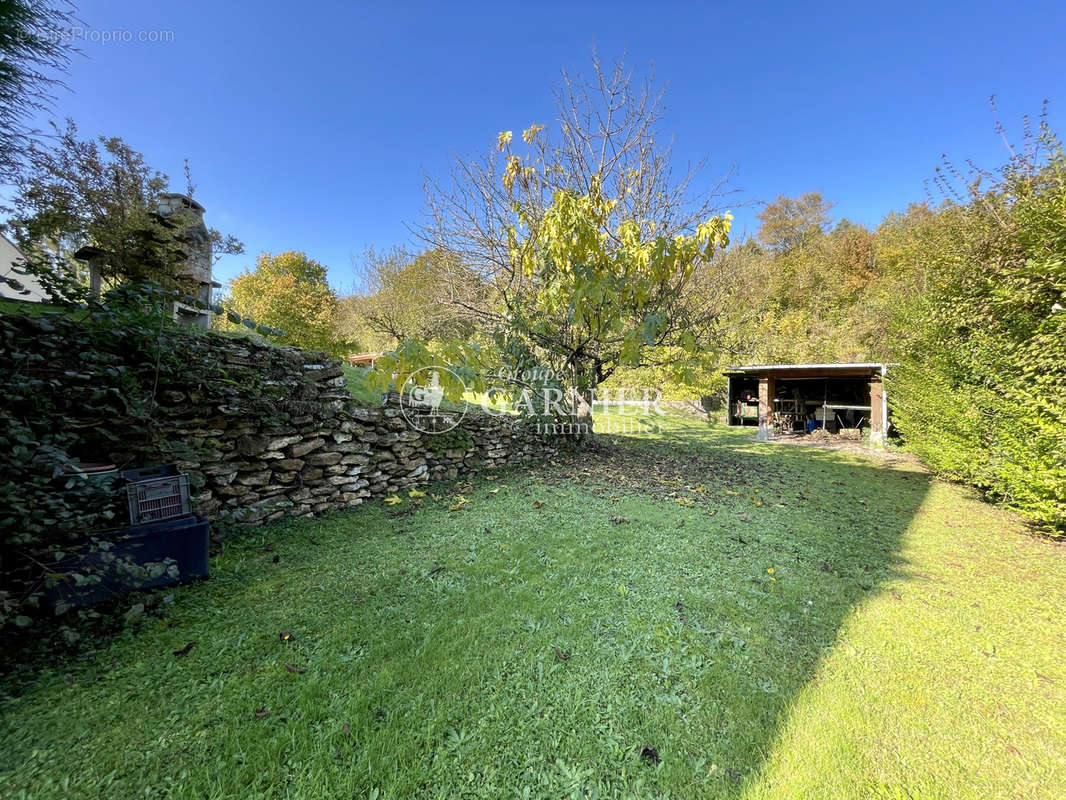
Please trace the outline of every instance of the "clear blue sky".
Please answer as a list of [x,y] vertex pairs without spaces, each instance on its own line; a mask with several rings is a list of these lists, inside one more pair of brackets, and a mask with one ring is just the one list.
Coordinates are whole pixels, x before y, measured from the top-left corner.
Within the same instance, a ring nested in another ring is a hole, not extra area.
[[[1016,135],[1022,113],[1036,114],[1046,96],[1056,128],[1066,133],[1066,3],[835,3],[561,3],[249,2],[190,0],[178,3],[81,0],[79,14],[88,30],[173,31],[173,41],[156,43],[83,41],[53,117],[74,117],[85,134],[120,135],[181,186],[182,159],[189,157],[208,223],[244,240],[248,255],[224,260],[216,277],[229,279],[261,251],[303,250],[330,267],[331,283],[344,290],[353,281],[348,257],[372,246],[412,243],[406,225],[420,219],[423,173],[443,174],[453,153],[484,149],[503,130],[551,120],[550,90],[561,69],[586,70],[593,45],[605,61],[627,52],[629,62],[669,83],[665,128],[675,136],[678,160],[708,155],[708,179],[736,164],[741,198],[760,201],[816,189],[838,204],[834,215],[874,225],[884,213],[923,198],[923,180],[930,177],[941,153],[993,167],[1003,162],[1005,150],[993,131],[988,95],[997,94],[1001,118]],[[738,212],[738,230],[754,231],[754,207]]]

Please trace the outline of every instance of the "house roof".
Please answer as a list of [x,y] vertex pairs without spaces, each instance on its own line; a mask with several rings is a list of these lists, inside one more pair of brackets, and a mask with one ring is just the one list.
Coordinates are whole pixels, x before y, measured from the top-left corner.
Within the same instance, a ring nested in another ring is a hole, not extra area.
[[837,362],[833,363],[789,364],[773,364],[734,366],[727,367],[727,371],[748,371],[771,370],[802,369],[830,369],[879,368],[887,365],[887,363],[877,362]]
[[0,233],[0,275],[17,282],[22,288],[17,290],[9,283],[0,280],[0,297],[31,302],[43,302],[47,300],[47,294],[35,276],[16,269],[16,265],[26,258],[12,241]]

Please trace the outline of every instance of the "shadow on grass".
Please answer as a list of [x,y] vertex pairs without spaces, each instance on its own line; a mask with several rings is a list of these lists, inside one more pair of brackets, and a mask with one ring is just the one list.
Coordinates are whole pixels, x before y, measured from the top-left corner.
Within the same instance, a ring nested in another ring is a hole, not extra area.
[[[678,563],[678,595],[687,595],[688,622],[746,640],[739,652],[727,655],[733,668],[693,687],[718,708],[706,721],[716,730],[713,763],[702,779],[719,778],[718,793],[739,794],[756,778],[798,693],[811,681],[817,681],[820,662],[837,641],[840,628],[855,609],[880,591],[882,585],[907,573],[901,554],[903,537],[930,489],[931,477],[910,463],[820,448],[755,442],[752,431],[668,417],[654,435],[607,437],[615,451],[599,453],[617,480],[616,491],[632,491],[689,509],[706,508],[706,528],[726,535],[691,551],[710,558],[702,576]],[[690,754],[689,767],[706,759]],[[699,781],[698,770],[687,777]]]

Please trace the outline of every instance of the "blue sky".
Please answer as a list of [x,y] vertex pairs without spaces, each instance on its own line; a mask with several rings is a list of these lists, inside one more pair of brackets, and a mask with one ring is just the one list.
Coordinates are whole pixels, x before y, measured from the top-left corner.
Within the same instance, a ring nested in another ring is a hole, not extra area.
[[[52,117],[73,117],[85,134],[120,135],[181,186],[182,159],[189,158],[208,223],[244,240],[247,255],[222,260],[216,277],[230,279],[260,251],[303,250],[330,267],[330,281],[342,291],[353,283],[350,259],[366,247],[413,243],[407,226],[421,218],[423,174],[443,175],[453,155],[490,147],[498,131],[551,121],[550,90],[562,69],[586,71],[593,45],[605,61],[622,55],[641,71],[650,68],[668,85],[666,131],[674,135],[678,162],[708,156],[708,181],[736,164],[738,198],[756,202],[818,189],[837,204],[834,215],[873,225],[888,211],[924,197],[923,180],[931,176],[941,153],[995,167],[1006,154],[993,129],[988,97],[997,94],[1001,120],[1017,135],[1022,113],[1037,114],[1044,97],[1052,100],[1050,119],[1063,132],[1066,110],[1066,3],[1052,3],[653,3],[461,3],[206,2],[80,1],[79,18],[94,35],[79,42],[84,55],[76,59]],[[101,31],[173,31],[171,42],[104,42]],[[755,207],[737,212],[737,231],[755,231]]]

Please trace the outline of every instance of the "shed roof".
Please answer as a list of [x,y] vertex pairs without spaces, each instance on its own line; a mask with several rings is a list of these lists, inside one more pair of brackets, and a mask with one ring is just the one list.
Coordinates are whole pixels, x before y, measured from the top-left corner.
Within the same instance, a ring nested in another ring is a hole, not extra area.
[[730,366],[725,369],[726,374],[754,374],[781,373],[790,374],[797,373],[807,376],[816,375],[837,375],[841,376],[881,372],[890,364],[881,362],[850,362],[846,363],[777,364]]

